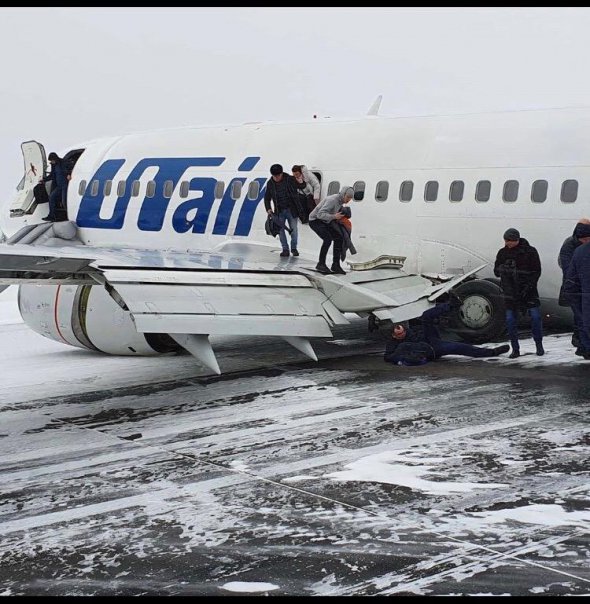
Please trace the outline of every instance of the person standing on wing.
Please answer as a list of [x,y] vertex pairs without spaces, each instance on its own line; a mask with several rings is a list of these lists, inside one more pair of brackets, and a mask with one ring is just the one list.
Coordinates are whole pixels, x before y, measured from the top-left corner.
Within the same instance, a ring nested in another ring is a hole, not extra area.
[[528,314],[531,318],[533,336],[536,346],[536,353],[539,357],[545,354],[542,342],[543,334],[539,295],[537,289],[537,283],[541,274],[541,265],[538,252],[525,238],[521,238],[519,231],[514,228],[508,228],[503,235],[505,245],[498,251],[494,266],[494,274],[500,278],[503,292],[506,310],[506,321],[512,349],[509,358],[516,358],[520,356],[520,349],[518,335],[518,320],[519,312]]
[[[309,215],[309,225],[312,229],[322,240],[322,245],[320,250],[318,263],[315,268],[321,273],[326,274],[334,273],[337,274],[346,274],[340,264],[343,240],[342,236],[339,231],[331,227],[330,223],[335,220],[339,220],[345,216],[340,210],[354,197],[353,187],[343,186],[339,193],[328,196],[321,201]],[[327,253],[333,242],[333,260],[331,269],[327,267],[326,262]]]
[[[293,256],[300,256],[297,249],[298,237],[297,196],[298,194],[293,176],[287,174],[283,172],[283,167],[279,164],[273,164],[270,169],[271,176],[266,183],[266,188],[264,196],[264,203],[268,215],[274,214],[280,219],[283,224],[286,222],[291,230],[291,252],[289,250],[289,245],[284,227],[279,233],[279,236],[282,247],[281,257],[288,257],[292,252]],[[270,207],[273,202],[274,210]]]

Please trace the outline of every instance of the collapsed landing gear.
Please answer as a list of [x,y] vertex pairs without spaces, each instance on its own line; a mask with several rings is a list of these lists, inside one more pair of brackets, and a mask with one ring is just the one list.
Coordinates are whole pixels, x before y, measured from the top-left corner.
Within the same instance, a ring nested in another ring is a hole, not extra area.
[[373,314],[369,314],[368,319],[368,329],[369,333],[372,333],[380,329],[381,321],[381,320],[374,315]]
[[485,343],[500,337],[505,332],[505,307],[502,291],[498,284],[488,280],[476,279],[462,283],[452,291],[464,301],[459,307],[453,310],[449,320],[449,328],[463,340],[475,344]]

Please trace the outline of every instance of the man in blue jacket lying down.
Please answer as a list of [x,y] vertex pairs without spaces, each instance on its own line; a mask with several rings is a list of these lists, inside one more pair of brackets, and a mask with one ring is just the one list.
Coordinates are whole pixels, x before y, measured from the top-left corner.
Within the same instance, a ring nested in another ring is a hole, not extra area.
[[[510,350],[510,346],[506,344],[492,348],[475,346],[467,343],[442,340],[436,324],[440,316],[452,309],[451,303],[441,303],[427,310],[421,316],[423,328],[407,326],[401,323],[395,324],[392,329],[391,338],[387,343],[384,358],[386,362],[398,365],[421,365],[447,355],[458,355],[481,358],[497,356]],[[461,304],[456,296],[452,298],[454,304]]]

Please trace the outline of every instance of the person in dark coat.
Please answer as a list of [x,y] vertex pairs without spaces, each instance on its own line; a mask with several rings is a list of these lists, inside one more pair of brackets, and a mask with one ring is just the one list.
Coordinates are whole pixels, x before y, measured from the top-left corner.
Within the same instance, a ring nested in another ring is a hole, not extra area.
[[454,295],[451,302],[440,303],[421,314],[422,328],[409,327],[400,323],[394,325],[391,334],[391,339],[387,342],[383,361],[398,365],[421,365],[446,355],[457,355],[480,358],[497,356],[506,352],[511,348],[507,344],[492,348],[476,346],[467,343],[448,341],[442,339],[436,324],[440,316],[450,311],[453,305],[459,306],[462,302]]
[[[562,271],[562,283],[559,295],[559,306],[570,306],[565,296],[564,287],[568,268],[575,251],[582,243],[580,236],[584,237],[583,232],[588,232],[590,225],[590,219],[586,218],[581,218],[576,225],[572,235],[565,239],[561,247],[558,258],[558,264]],[[579,332],[580,328],[574,315],[574,325],[571,342],[575,348],[580,348]]]
[[577,355],[581,356],[585,359],[590,360],[590,244],[590,225],[584,225],[578,237],[581,243],[575,250],[568,268],[563,288],[566,300],[571,307],[574,314],[574,320],[579,329],[579,345],[576,351]]
[[498,251],[494,266],[494,274],[500,278],[503,292],[506,310],[506,321],[512,349],[510,358],[516,358],[521,355],[518,336],[518,319],[519,313],[527,314],[531,317],[532,325],[532,333],[536,346],[536,355],[544,356],[542,322],[537,284],[541,274],[541,265],[538,252],[526,239],[521,237],[519,231],[514,228],[508,228],[503,235],[505,246]]
[[66,199],[67,187],[70,177],[70,173],[64,161],[54,152],[50,152],[48,156],[48,160],[51,165],[51,172],[47,175],[40,179],[40,183],[52,182],[52,189],[49,196],[49,214],[41,220],[54,222],[58,219],[56,211],[58,207],[66,208]]
[[[300,256],[297,249],[298,239],[298,223],[297,212],[298,194],[293,177],[283,172],[283,167],[279,164],[273,164],[270,169],[271,175],[266,184],[266,188],[264,196],[264,202],[267,214],[276,214],[280,219],[288,224],[291,230],[290,237],[291,241],[290,250],[285,229],[281,229],[279,236],[282,247],[281,257],[288,257],[291,253],[295,256]],[[271,201],[273,205],[271,208]]]

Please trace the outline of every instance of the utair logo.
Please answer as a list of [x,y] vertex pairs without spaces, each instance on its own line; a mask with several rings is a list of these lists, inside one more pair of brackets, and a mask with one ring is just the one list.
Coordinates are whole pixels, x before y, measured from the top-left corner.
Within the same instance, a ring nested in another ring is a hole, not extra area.
[[[188,169],[195,167],[219,167],[225,162],[225,157],[193,157],[189,158],[142,158],[129,173],[125,181],[125,191],[117,198],[111,217],[105,218],[100,216],[104,198],[104,182],[113,181],[125,163],[124,159],[111,159],[103,162],[89,182],[98,181],[98,186],[87,186],[81,201],[76,220],[79,227],[120,230],[123,226],[131,197],[133,182],[139,179],[147,169],[158,170],[152,178],[155,183],[155,190],[152,197],[144,195],[138,215],[137,226],[140,231],[162,231],[167,210],[171,200],[170,196],[165,196],[165,182],[167,192],[174,190]],[[227,235],[230,219],[238,202],[239,212],[233,235],[247,236],[251,229],[256,208],[264,197],[266,178],[252,179],[259,184],[257,197],[253,199],[248,198],[248,188],[243,186],[247,178],[238,175],[228,182],[215,217],[212,232],[217,235]],[[204,233],[211,217],[211,211],[215,200],[216,178],[199,176],[188,179],[188,197],[177,206],[172,216],[172,228],[179,233]],[[246,157],[238,168],[238,172],[251,172],[261,157]],[[242,199],[232,199],[232,190],[236,181],[242,183]]]

